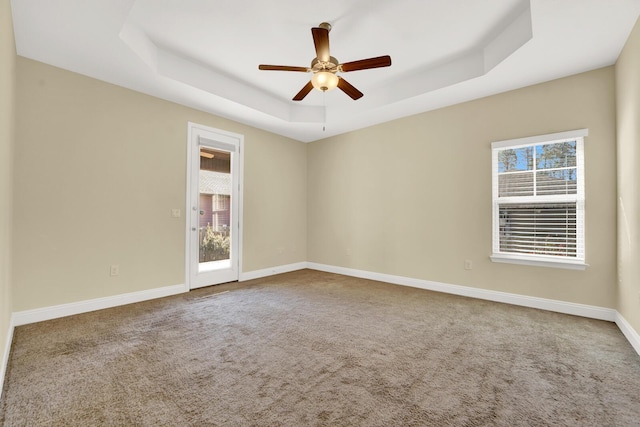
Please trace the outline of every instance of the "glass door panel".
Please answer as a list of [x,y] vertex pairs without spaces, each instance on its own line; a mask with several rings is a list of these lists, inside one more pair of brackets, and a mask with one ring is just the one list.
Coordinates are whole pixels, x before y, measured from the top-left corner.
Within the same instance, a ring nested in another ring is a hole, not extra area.
[[209,148],[205,146],[200,146],[199,152],[200,158],[199,185],[199,209],[198,240],[199,246],[198,271],[203,272],[230,268],[232,231],[231,226],[231,191],[232,187],[231,166],[231,153]]

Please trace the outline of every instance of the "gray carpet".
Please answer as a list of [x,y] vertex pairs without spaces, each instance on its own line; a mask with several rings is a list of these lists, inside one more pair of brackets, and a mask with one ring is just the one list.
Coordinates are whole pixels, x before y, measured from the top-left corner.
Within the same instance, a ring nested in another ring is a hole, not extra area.
[[606,426],[640,425],[640,358],[613,323],[483,301],[313,271],[305,270],[263,279],[208,288],[173,297],[64,318],[16,328],[0,412],[0,422],[6,426],[418,426],[553,425]]

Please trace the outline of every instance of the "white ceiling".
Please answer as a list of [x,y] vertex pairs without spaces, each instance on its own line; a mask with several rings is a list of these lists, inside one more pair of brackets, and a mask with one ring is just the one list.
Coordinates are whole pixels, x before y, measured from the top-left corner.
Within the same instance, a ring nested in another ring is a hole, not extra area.
[[[640,0],[325,0],[318,2],[299,0],[47,0],[12,0],[12,5],[17,51],[19,55],[241,122],[305,142],[313,141],[401,117],[593,69],[614,64],[640,12]],[[326,93],[314,90],[301,103],[290,100],[310,79],[310,74],[297,72],[259,71],[258,64],[309,66],[315,54],[310,28],[326,21],[333,25],[330,35],[331,55],[344,62],[390,54],[392,67],[342,73],[342,77],[365,94],[356,102],[337,89]]]

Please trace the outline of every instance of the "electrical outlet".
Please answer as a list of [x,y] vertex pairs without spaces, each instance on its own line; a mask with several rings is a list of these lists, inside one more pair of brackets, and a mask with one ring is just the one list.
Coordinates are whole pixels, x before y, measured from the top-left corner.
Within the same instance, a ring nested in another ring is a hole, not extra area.
[[119,274],[119,265],[111,265],[110,268],[110,276],[118,276]]
[[464,261],[464,269],[467,270],[471,270],[473,268],[473,264],[472,261],[467,259],[467,260]]
[[181,210],[179,209],[174,208],[173,210],[172,208],[172,217],[177,218],[179,218],[181,215]]

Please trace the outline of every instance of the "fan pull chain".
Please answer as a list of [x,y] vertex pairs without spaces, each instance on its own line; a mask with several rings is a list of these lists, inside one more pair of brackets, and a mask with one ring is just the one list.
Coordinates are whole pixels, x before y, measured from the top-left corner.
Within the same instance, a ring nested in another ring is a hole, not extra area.
[[327,114],[326,101],[326,91],[323,91],[323,105],[324,109],[323,118],[323,127],[322,129],[324,133],[326,130],[326,118]]

